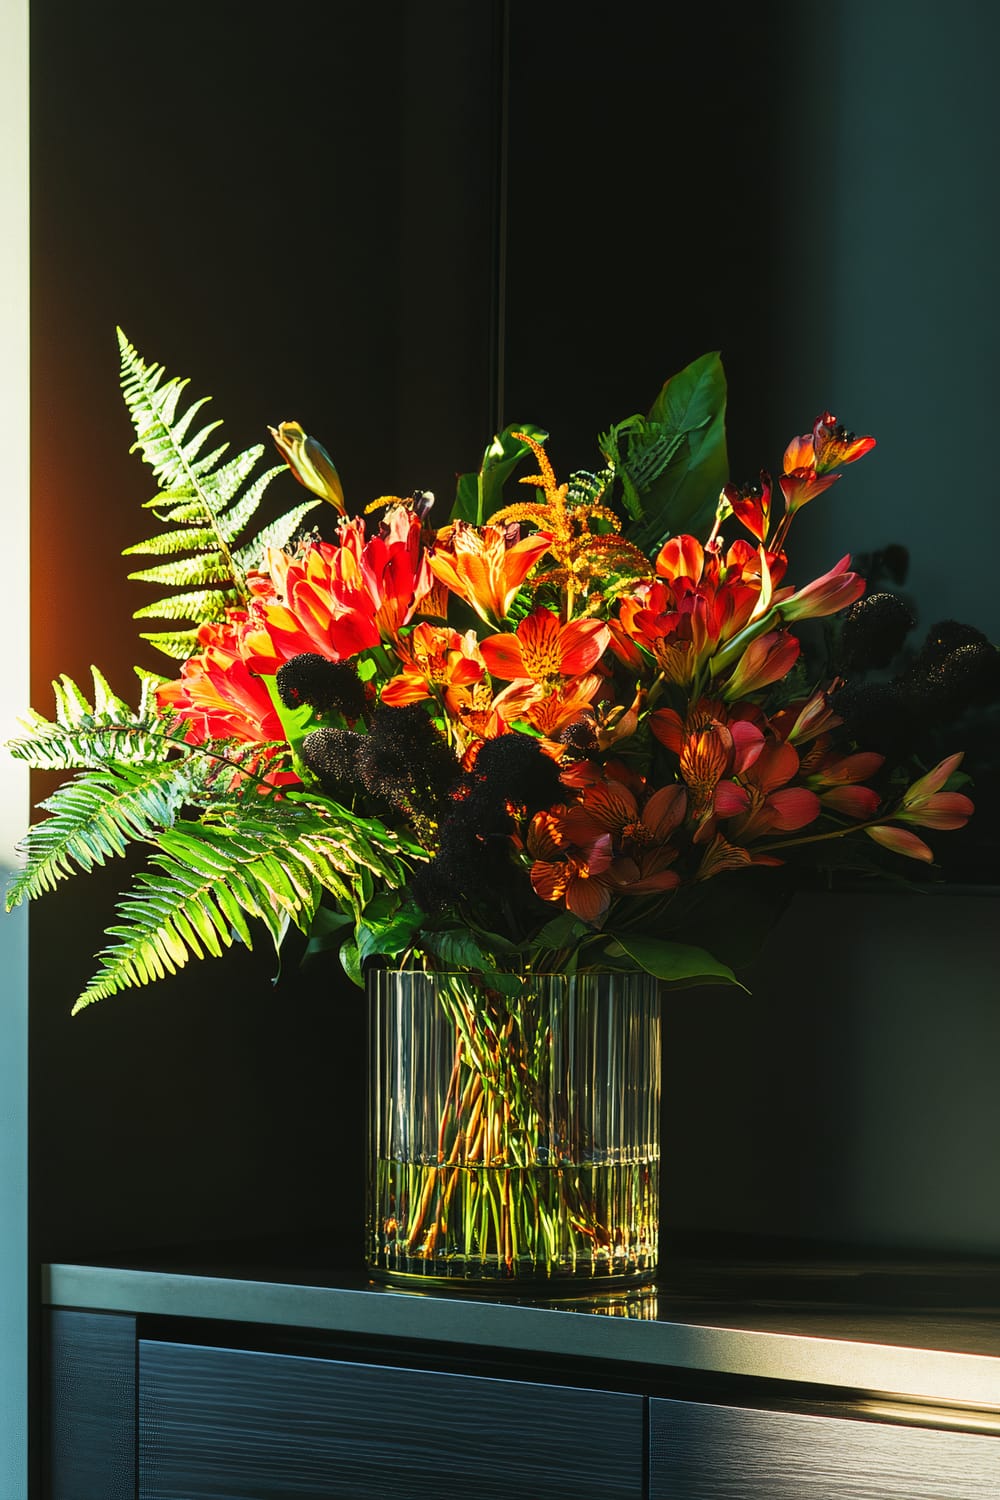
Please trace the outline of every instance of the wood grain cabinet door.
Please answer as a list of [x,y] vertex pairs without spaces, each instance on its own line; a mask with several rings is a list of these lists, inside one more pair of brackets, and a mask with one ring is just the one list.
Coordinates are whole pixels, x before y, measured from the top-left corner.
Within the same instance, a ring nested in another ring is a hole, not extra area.
[[1000,1437],[827,1417],[730,1408],[654,1398],[650,1404],[650,1500],[997,1500],[1000,1495]]
[[141,1340],[139,1360],[139,1500],[383,1500],[437,1500],[466,1495],[481,1500],[575,1500],[587,1493],[609,1500],[643,1500],[644,1446],[643,1397],[598,1391],[347,1363],[324,1359]]

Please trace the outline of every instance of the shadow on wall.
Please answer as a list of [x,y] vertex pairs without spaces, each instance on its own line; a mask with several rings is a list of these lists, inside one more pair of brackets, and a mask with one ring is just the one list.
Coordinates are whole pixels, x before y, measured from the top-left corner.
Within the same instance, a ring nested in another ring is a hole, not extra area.
[[812,894],[798,896],[771,935],[748,980],[753,994],[707,989],[674,994],[664,1000],[663,1231],[669,1254],[670,1227],[923,1252],[995,1254],[1000,1246],[1000,1097],[995,1076],[1000,1047],[998,893],[941,889],[921,894]]

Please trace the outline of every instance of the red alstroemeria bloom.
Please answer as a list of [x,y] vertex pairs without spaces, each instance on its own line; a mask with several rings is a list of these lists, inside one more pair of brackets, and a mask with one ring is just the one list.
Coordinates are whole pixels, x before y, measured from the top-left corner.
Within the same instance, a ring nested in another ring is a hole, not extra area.
[[[242,632],[246,624],[246,612],[230,610],[223,621],[204,625],[198,630],[199,651],[183,663],[180,678],[157,687],[155,696],[159,707],[175,711],[189,722],[186,741],[195,744],[228,739],[264,745],[285,742],[284,730],[264,682],[250,671],[241,657]],[[272,779],[283,784],[297,779],[292,773],[275,773]],[[276,751],[263,751],[264,760]]]
[[473,607],[488,624],[498,625],[504,622],[514,598],[531,569],[548,550],[552,539],[548,533],[540,532],[521,538],[519,525],[500,526],[487,524],[480,529],[458,520],[447,536],[439,538],[427,559],[433,575]]
[[402,505],[395,507],[373,536],[367,538],[361,517],[340,522],[337,544],[307,542],[297,555],[269,552],[268,565],[273,593],[258,587],[244,646],[245,660],[256,670],[268,674],[300,652],[313,651],[332,660],[343,660],[383,642],[394,643],[432,582],[420,549],[421,519],[412,509]]
[[740,772],[738,779],[720,782],[714,795],[714,811],[716,818],[727,823],[726,836],[731,842],[746,843],[772,832],[794,832],[814,821],[820,815],[821,805],[816,792],[803,786],[788,786],[799,772],[799,756],[791,745],[780,741],[772,741],[764,745],[753,761]]
[[723,487],[722,494],[737,518],[761,544],[765,544],[769,534],[772,485],[770,474],[761,469],[759,483],[740,486],[728,484]]
[[[963,794],[941,790],[962,761],[964,753],[960,752],[947,757],[924,776],[915,781],[904,795],[898,808],[891,815],[893,819],[932,829],[956,829],[965,825],[974,810],[973,802]],[[874,841],[898,853],[929,862],[933,862],[933,854],[928,845],[909,829],[887,825],[869,826],[865,831]]]
[[784,678],[791,670],[798,658],[801,649],[799,641],[785,631],[771,631],[749,642],[736,664],[722,690],[725,700],[738,700]]
[[738,539],[723,556],[689,536],[678,536],[667,541],[656,560],[657,577],[620,600],[615,654],[621,657],[617,636],[620,632],[651,654],[666,678],[681,687],[689,687],[717,652],[766,608],[771,587],[784,572],[785,560],[782,554],[765,553]]
[[491,675],[511,681],[531,681],[547,687],[554,687],[562,677],[580,676],[591,671],[609,645],[610,633],[606,625],[593,619],[576,620],[563,625],[554,611],[540,606],[520,622],[515,633],[490,636],[481,643],[482,654]]
[[807,618],[818,618],[835,614],[860,598],[865,590],[865,581],[862,576],[849,571],[850,555],[845,555],[833,568],[802,588],[782,597],[776,596],[774,603],[785,623]]

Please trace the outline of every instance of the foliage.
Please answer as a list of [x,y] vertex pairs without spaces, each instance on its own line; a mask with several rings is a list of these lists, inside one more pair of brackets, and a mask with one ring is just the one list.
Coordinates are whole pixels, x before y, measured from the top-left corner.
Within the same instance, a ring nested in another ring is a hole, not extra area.
[[208,397],[183,406],[181,398],[188,381],[166,377],[161,365],[144,363],[119,328],[122,391],[137,435],[133,446],[151,466],[160,488],[144,505],[171,528],[125,549],[125,556],[141,555],[168,559],[130,574],[129,578],[180,590],[135,611],[135,618],[193,622],[189,628],[145,633],[144,637],[170,657],[186,659],[197,646],[197,625],[217,619],[226,608],[247,601],[247,570],[258,565],[266,547],[286,546],[316,501],[303,503],[269,526],[240,542],[260,505],[268,485],[283,465],[275,465],[248,483],[263,454],[263,445],[256,445],[223,463],[229,444],[203,451],[221,422],[191,427]]
[[843,561],[801,588],[785,582],[791,521],[875,443],[846,432],[828,412],[788,445],[779,481],[741,489],[726,482],[725,379],[719,355],[709,353],[667,381],[647,413],[615,423],[598,441],[602,463],[558,481],[537,426],[515,423],[491,441],[478,474],[461,476],[449,523],[434,531],[424,495],[379,502],[380,519],[348,515],[333,459],[293,421],[270,431],[294,477],[335,508],[334,538],[294,540],[310,503],[250,534],[273,468],[252,479],[261,446],[227,460],[178,381],[143,360],[120,334],[123,395],[159,491],[147,504],[167,529],[128,551],[162,559],[131,577],[174,591],[136,614],[188,625],[147,637],[183,662],[174,680],[141,673],[137,708],[115,694],[95,668],[91,699],[67,676],[55,683],[55,718],[31,712],[10,752],[38,769],[72,772],[24,839],[25,862],[8,889],[9,908],[141,845],[149,863],[120,901],[97,972],[76,1008],[266,933],[277,948],[293,926],[307,935],[306,957],[335,952],[353,980],[378,963],[488,976],[494,994],[517,996],[526,975],[601,969],[650,972],[667,985],[738,982],[727,955],[744,956],[799,872],[835,865],[840,850],[868,850],[867,865],[933,856],[914,828],[960,828],[973,808],[960,786],[959,754],[914,769],[907,745],[871,751],[832,698],[844,694],[844,665],[803,670],[798,624],[843,616],[853,669],[864,655],[864,580]]

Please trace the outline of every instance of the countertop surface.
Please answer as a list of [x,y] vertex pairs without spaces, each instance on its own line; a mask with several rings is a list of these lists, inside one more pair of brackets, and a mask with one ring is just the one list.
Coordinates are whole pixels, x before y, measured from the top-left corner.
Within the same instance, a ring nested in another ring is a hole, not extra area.
[[655,1284],[625,1292],[595,1292],[567,1298],[377,1284],[361,1270],[335,1268],[324,1262],[321,1246],[274,1244],[175,1251],[102,1261],[58,1262],[43,1267],[43,1301],[51,1306],[266,1325],[376,1337],[475,1345],[539,1355],[698,1371],[848,1390],[856,1394],[1000,1413],[1000,1263],[980,1260],[874,1259],[687,1254],[666,1261]]

